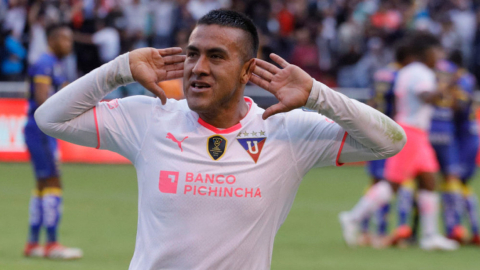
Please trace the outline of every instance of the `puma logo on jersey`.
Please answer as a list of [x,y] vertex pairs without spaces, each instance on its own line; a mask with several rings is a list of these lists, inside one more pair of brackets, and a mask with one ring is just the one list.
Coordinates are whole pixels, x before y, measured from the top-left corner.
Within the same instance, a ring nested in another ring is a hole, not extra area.
[[113,99],[115,100],[112,100],[108,102],[107,103],[108,108],[110,109],[114,109],[118,107],[119,105],[118,99]]
[[170,139],[174,142],[177,143],[179,148],[180,148],[181,152],[183,152],[183,149],[181,145],[184,140],[188,138],[188,136],[187,136],[180,141],[179,141],[175,138],[173,134],[169,133],[168,132],[166,138],[169,139]]

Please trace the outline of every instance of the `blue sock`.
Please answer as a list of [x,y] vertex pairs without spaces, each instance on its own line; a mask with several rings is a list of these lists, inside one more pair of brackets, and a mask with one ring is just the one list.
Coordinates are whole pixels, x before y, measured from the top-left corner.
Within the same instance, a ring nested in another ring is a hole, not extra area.
[[42,223],[42,198],[40,193],[38,190],[34,190],[30,200],[29,209],[29,235],[28,239],[29,243],[38,243],[39,239],[40,231]]
[[366,218],[361,221],[361,232],[364,233],[368,233],[369,231],[370,216]]
[[471,230],[471,231],[473,235],[478,235],[479,233],[479,218],[478,213],[479,209],[478,208],[478,200],[477,196],[469,186],[465,185],[463,187],[463,192],[464,200],[468,217],[470,222]]
[[61,189],[57,188],[45,188],[43,192],[43,223],[46,228],[47,234],[47,243],[52,243],[57,241],[58,226],[61,218],[62,210],[62,200]]
[[456,226],[460,225],[461,221],[461,216],[460,214],[463,202],[462,201],[462,196],[460,183],[456,181],[451,181],[443,184],[442,187],[443,192],[442,193],[443,215],[446,234],[447,236],[452,234],[453,230]]
[[407,225],[410,217],[413,205],[414,188],[409,185],[413,185],[413,181],[410,183],[402,185],[398,191],[397,195],[397,199],[398,221],[398,226]]
[[[362,233],[369,233],[370,221],[371,215],[370,215],[361,220],[360,227],[361,234]],[[369,189],[372,186],[367,186],[369,187],[365,188],[364,192],[367,193]]]
[[387,234],[388,226],[388,214],[390,210],[390,204],[388,203],[383,206],[377,211],[377,234],[383,236],[384,236]]

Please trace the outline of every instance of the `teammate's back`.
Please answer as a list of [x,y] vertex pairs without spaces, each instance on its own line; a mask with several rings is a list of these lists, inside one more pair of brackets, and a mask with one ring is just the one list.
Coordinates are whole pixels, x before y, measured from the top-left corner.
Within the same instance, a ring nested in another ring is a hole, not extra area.
[[418,128],[425,131],[430,127],[430,121],[433,111],[432,106],[426,103],[417,96],[424,92],[434,92],[436,89],[436,82],[435,73],[428,67],[424,64],[419,62],[413,62],[400,70],[394,88],[396,100],[396,111],[395,120],[398,122],[409,126]]

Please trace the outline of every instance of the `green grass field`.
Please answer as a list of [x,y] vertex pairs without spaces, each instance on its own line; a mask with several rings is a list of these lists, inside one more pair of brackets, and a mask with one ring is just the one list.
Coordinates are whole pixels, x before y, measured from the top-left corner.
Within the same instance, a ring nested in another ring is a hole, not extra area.
[[[11,270],[103,269],[127,269],[134,249],[137,217],[137,192],[135,171],[132,166],[87,165],[63,165],[64,201],[64,214],[60,232],[61,242],[67,245],[83,248],[84,258],[77,261],[60,262],[41,259],[27,259],[21,256],[24,243],[27,234],[28,204],[30,193],[34,183],[32,172],[29,164],[18,164],[0,163],[0,269]],[[342,241],[337,215],[341,211],[351,208],[361,195],[368,181],[367,177],[362,167],[313,169],[306,177],[300,188],[289,216],[277,235],[273,253],[272,269],[311,269],[370,270],[374,269],[391,270],[421,269],[423,270],[480,269],[480,248],[464,247],[460,250],[452,253],[436,252],[424,252],[417,248],[403,249],[376,250],[369,248],[347,249]],[[480,193],[480,181],[476,179],[475,190]]]

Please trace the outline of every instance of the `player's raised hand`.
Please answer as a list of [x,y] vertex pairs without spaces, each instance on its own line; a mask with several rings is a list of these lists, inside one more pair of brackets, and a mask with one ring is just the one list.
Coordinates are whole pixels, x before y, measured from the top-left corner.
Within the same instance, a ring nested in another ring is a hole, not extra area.
[[267,108],[262,117],[266,119],[272,115],[283,112],[287,112],[305,105],[308,99],[313,83],[313,78],[300,68],[294,65],[290,64],[278,55],[272,53],[269,57],[283,68],[281,69],[274,65],[260,59],[256,59],[256,66],[250,79],[251,82],[259,86],[273,94],[280,102]]
[[143,48],[132,51],[129,56],[130,67],[133,78],[156,96],[160,98],[164,105],[166,102],[166,96],[163,90],[158,86],[158,82],[183,77],[183,71],[184,67],[185,55],[179,55],[182,51],[182,49],[178,47],[161,49],[149,48]]

